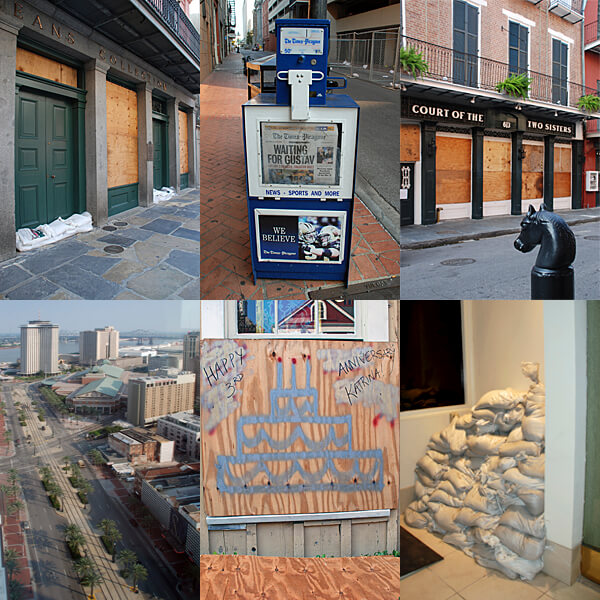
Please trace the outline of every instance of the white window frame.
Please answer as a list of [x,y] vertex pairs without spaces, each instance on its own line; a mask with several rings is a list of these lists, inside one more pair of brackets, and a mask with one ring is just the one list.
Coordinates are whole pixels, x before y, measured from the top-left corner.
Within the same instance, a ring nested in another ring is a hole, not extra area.
[[346,334],[310,333],[303,334],[288,330],[282,330],[281,332],[260,334],[252,333],[238,333],[237,328],[237,301],[233,301],[225,303],[225,337],[228,339],[318,339],[341,340],[364,340],[366,336],[366,312],[361,301],[355,301],[354,310],[355,332],[352,334]]

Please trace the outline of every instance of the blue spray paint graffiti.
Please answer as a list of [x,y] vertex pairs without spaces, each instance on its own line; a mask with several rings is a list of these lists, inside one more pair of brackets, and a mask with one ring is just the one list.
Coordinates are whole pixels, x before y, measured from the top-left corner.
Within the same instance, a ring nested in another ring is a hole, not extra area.
[[[295,358],[292,363],[292,386],[286,389],[283,384],[283,363],[277,362],[277,385],[270,393],[270,415],[244,416],[238,420],[236,432],[237,452],[235,456],[218,455],[217,460],[217,487],[220,492],[232,494],[285,493],[316,491],[328,491],[351,492],[367,490],[378,491],[383,490],[383,454],[381,449],[360,451],[352,448],[352,416],[326,416],[318,414],[318,394],[315,388],[310,387],[311,359],[306,360],[305,388],[297,388]],[[244,429],[247,425],[297,424],[290,436],[283,440],[275,440],[262,426],[253,437],[248,437]],[[314,424],[329,425],[327,434],[320,440],[311,439],[302,428],[302,424]],[[267,464],[275,461],[286,461],[288,469],[282,473],[274,473]],[[251,453],[244,450],[255,448],[264,441],[276,452],[266,453]],[[232,465],[250,465],[242,476],[233,475]],[[252,480],[259,474],[265,474],[268,483],[264,485],[251,485]],[[299,452],[287,452],[299,439],[307,450]],[[352,467],[348,470],[340,470],[338,461],[352,460]],[[368,459],[372,466],[364,472],[360,467],[360,459]],[[290,479],[297,473],[303,483],[290,484]],[[312,460],[311,470],[304,468],[301,461]],[[336,427],[345,431],[340,435],[336,435]],[[337,450],[326,450],[333,443]],[[318,465],[317,471],[313,471],[315,461]]]

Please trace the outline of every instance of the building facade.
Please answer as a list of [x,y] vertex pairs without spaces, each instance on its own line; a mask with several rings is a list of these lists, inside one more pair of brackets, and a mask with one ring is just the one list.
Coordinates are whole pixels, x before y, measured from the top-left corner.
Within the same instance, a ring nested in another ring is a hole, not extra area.
[[20,373],[24,375],[30,375],[42,372],[49,374],[59,373],[58,362],[59,330],[58,325],[54,325],[47,321],[30,321],[27,325],[21,326],[20,367]]
[[185,412],[180,412],[159,418],[157,424],[157,433],[165,438],[175,442],[175,449],[193,459],[200,460],[200,436],[201,428],[199,415],[192,414]]
[[25,0],[0,4],[1,73],[4,114],[0,131],[3,141],[0,157],[3,173],[0,230],[0,260],[15,255],[14,233],[17,228],[30,228],[88,210],[95,225],[104,225],[109,217],[133,207],[153,204],[153,189],[168,185],[178,189],[197,185],[195,97],[199,83],[199,34],[178,5],[176,19],[168,18],[167,6],[146,0],[139,2],[125,0],[126,11],[107,1],[94,2],[75,0],[44,2],[42,6]]
[[195,374],[183,372],[175,377],[151,377],[129,378],[128,388],[127,420],[133,424],[142,426],[157,421],[159,417],[165,416],[171,413],[184,412],[193,412],[194,402]]
[[160,435],[155,435],[148,432],[141,428],[131,428],[108,435],[108,443],[111,448],[126,458],[128,462],[134,465],[147,462],[165,463],[173,461],[174,449],[174,441],[165,438]]
[[[566,2],[547,0],[534,4],[525,0],[510,0],[502,3],[473,0],[444,0],[438,7],[422,1],[401,4],[403,46],[420,54],[426,63],[428,72],[416,77],[401,71],[401,224],[430,224],[442,219],[465,218],[479,219],[489,215],[522,214],[531,203],[537,208],[543,202],[550,208],[580,208],[582,204],[583,122],[585,115],[577,106],[580,96],[591,92],[583,84],[582,41],[582,1]],[[524,73],[530,81],[528,90],[521,96],[502,93],[495,87],[510,76]]]
[[118,358],[119,346],[119,332],[110,326],[102,328],[98,328],[92,331],[86,331],[80,332],[80,339],[79,344],[80,354],[79,363],[85,365],[95,365],[99,360],[108,359],[114,359]]

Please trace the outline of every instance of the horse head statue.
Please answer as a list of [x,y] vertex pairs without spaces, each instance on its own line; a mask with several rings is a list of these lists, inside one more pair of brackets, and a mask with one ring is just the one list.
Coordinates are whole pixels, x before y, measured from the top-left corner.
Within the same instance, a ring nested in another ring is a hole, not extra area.
[[514,243],[515,248],[524,253],[530,252],[539,244],[540,248],[536,261],[535,266],[543,269],[558,270],[568,268],[575,259],[576,249],[575,236],[563,218],[548,210],[546,206],[542,203],[538,212],[531,204],[521,223],[521,233]]

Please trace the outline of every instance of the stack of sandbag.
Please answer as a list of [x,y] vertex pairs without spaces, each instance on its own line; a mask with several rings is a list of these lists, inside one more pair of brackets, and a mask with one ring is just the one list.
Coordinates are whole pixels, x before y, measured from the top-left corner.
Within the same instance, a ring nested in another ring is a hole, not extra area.
[[90,213],[86,211],[81,214],[74,214],[65,220],[60,217],[48,224],[41,225],[34,229],[28,228],[21,228],[16,231],[16,246],[19,251],[26,251],[48,245],[69,237],[78,233],[88,232],[93,230],[92,217]]
[[417,462],[415,488],[417,499],[405,510],[405,521],[410,526],[424,528],[442,534],[444,541],[457,546],[483,566],[499,570],[509,577],[530,580],[543,568],[542,556],[545,546],[544,505],[544,465],[545,397],[544,386],[539,381],[539,363],[522,363],[522,373],[533,382],[526,393],[510,389],[489,391],[480,399],[470,412],[454,419],[448,427],[431,437],[426,454]]

